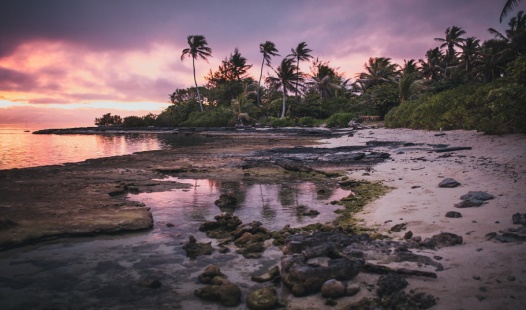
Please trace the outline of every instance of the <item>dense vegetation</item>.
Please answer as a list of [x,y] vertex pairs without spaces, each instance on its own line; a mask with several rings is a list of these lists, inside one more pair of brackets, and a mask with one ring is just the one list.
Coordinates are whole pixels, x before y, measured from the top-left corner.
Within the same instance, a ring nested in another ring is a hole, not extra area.
[[[259,77],[252,77],[248,72],[252,66],[237,48],[221,64],[215,71],[210,70],[204,86],[198,86],[195,77],[196,60],[205,60],[213,54],[203,35],[188,35],[188,47],[182,51],[181,60],[192,58],[195,86],[176,90],[169,97],[171,105],[159,115],[150,114],[143,117],[127,117],[122,120],[117,116],[105,115],[95,122],[100,125],[144,126],[177,126],[216,127],[254,124],[259,123],[272,126],[315,126],[323,123],[330,127],[344,127],[352,119],[357,120],[360,115],[378,115],[390,127],[405,127],[435,130],[440,129],[474,129],[490,133],[526,132],[526,15],[521,11],[509,21],[506,33],[501,33],[492,28],[487,29],[495,38],[484,42],[474,37],[468,37],[462,28],[455,26],[447,28],[443,37],[434,39],[440,45],[427,51],[423,60],[405,60],[403,64],[396,64],[386,57],[372,57],[365,63],[363,72],[357,74],[353,83],[327,61],[314,57],[306,42],[302,42],[276,65],[272,66],[273,58],[281,55],[273,42],[267,41],[259,45],[262,58]],[[301,72],[298,65],[302,62],[310,62],[310,72]],[[265,66],[271,69],[272,75],[263,78],[263,70]]]

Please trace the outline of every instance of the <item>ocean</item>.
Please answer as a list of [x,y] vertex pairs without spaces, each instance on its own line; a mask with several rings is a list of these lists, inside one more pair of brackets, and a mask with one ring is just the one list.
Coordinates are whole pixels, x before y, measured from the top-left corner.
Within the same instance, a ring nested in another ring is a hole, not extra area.
[[183,137],[172,134],[147,134],[141,133],[94,135],[51,135],[33,134],[32,131],[49,128],[64,128],[68,126],[18,125],[0,125],[0,169],[22,168],[39,166],[60,164],[83,161],[87,159],[125,155],[143,151],[166,149],[176,146],[200,143],[203,139],[195,137]]

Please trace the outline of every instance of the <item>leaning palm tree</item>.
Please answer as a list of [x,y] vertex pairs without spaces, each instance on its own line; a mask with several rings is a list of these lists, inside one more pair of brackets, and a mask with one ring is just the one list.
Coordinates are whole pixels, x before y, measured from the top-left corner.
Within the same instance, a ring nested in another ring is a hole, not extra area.
[[440,48],[446,48],[446,52],[444,76],[447,78],[447,69],[450,64],[455,60],[456,53],[454,48],[455,46],[459,47],[463,46],[460,44],[465,40],[461,36],[465,34],[465,31],[461,28],[456,26],[452,26],[447,28],[445,32],[445,38],[435,38],[434,41],[444,42],[440,46]]
[[203,110],[203,106],[198,87],[196,79],[195,68],[195,59],[200,58],[205,60],[211,56],[212,50],[207,45],[207,41],[203,35],[190,35],[186,38],[188,43],[189,47],[182,50],[181,61],[183,61],[185,57],[191,57],[192,59],[193,71],[194,81],[198,97],[201,113]]
[[502,23],[503,18],[506,16],[517,6],[520,1],[521,0],[507,0],[502,10],[500,17],[500,23]]
[[270,67],[271,56],[279,56],[277,48],[276,48],[274,43],[270,41],[266,41],[265,43],[261,43],[259,47],[260,47],[260,53],[264,54],[263,55],[263,58],[261,68],[260,76],[258,84],[257,95],[257,102],[258,106],[261,106],[260,95],[260,88],[263,70],[264,65],[266,62],[266,65]]
[[388,82],[393,82],[393,79],[397,73],[397,65],[391,63],[391,58],[379,57],[371,57],[368,62],[364,66],[365,71],[356,75],[361,85],[363,91],[378,85]]
[[289,58],[289,57],[296,60],[296,91],[295,96],[297,99],[298,95],[299,86],[298,84],[300,79],[299,64],[300,61],[304,61],[314,57],[309,54],[312,50],[308,48],[307,47],[307,43],[305,42],[300,42],[296,48],[297,49],[291,49],[292,53],[286,56]]
[[444,56],[440,49],[437,47],[426,52],[426,60],[420,59],[419,61],[422,71],[423,77],[433,81],[438,81],[441,77],[441,73],[443,70],[442,64]]
[[296,85],[303,79],[295,74],[296,67],[293,63],[293,59],[288,58],[284,58],[281,63],[280,66],[275,69],[273,69],[277,77],[268,76],[266,82],[271,85],[277,89],[281,89],[283,93],[282,112],[280,118],[284,118],[287,110],[286,105],[287,90],[296,91]]

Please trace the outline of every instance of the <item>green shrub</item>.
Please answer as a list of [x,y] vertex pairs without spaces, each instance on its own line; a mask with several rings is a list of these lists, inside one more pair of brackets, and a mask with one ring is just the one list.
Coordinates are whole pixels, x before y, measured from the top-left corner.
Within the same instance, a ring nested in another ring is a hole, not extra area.
[[336,113],[331,116],[327,121],[326,126],[330,128],[337,127],[347,127],[349,122],[357,116],[353,113]]
[[310,117],[303,117],[298,120],[298,124],[302,126],[309,127],[314,127],[316,123],[316,120],[314,118]]
[[123,119],[122,126],[125,127],[142,127],[146,126],[146,125],[142,117],[134,116],[128,116]]
[[225,109],[217,109],[215,110],[209,110],[202,112],[197,111],[189,114],[188,118],[180,123],[179,124],[180,127],[222,127],[231,126],[231,120],[235,116],[233,111]]
[[294,119],[286,118],[269,117],[266,122],[269,126],[274,127],[291,127],[296,126],[296,123]]

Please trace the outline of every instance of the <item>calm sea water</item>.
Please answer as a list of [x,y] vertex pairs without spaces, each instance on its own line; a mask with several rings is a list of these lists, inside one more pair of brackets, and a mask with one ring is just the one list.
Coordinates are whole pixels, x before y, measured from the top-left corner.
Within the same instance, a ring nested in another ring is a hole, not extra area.
[[0,169],[21,168],[83,161],[87,159],[123,155],[144,151],[165,149],[180,145],[194,144],[202,142],[202,138],[194,137],[183,137],[172,134],[137,134],[79,135],[36,135],[31,133],[36,130],[50,128],[50,126],[0,125]]

